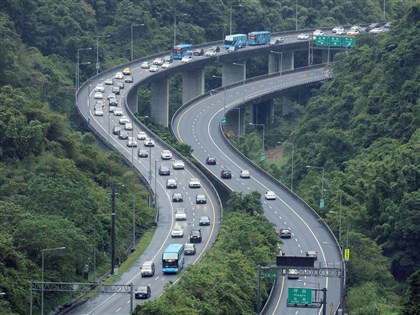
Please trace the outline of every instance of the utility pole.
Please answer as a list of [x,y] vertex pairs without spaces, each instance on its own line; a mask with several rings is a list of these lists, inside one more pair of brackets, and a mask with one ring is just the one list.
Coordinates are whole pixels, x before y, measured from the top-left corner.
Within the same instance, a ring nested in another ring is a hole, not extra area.
[[115,186],[116,185],[112,184],[111,197],[111,207],[112,211],[111,214],[112,218],[111,235],[111,275],[114,275],[115,261],[115,198],[116,194],[115,190]]

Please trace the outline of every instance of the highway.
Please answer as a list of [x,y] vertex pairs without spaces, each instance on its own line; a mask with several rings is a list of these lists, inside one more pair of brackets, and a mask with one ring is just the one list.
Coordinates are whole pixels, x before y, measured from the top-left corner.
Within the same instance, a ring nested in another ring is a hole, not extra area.
[[[177,281],[178,276],[163,275],[160,266],[160,258],[163,250],[168,243],[186,242],[190,229],[197,226],[197,219],[204,214],[210,216],[212,224],[210,227],[202,227],[203,242],[197,246],[198,251],[196,255],[191,257],[186,256],[187,264],[196,263],[209,248],[216,238],[220,221],[220,208],[219,199],[212,185],[193,166],[186,163],[185,170],[171,170],[170,178],[175,178],[179,184],[177,190],[168,190],[165,186],[167,177],[157,175],[155,171],[162,163],[171,167],[171,161],[162,161],[159,156],[162,149],[168,148],[156,138],[156,146],[150,149],[150,158],[138,158],[137,149],[143,146],[142,141],[138,140],[139,145],[136,149],[127,147],[126,140],[119,140],[117,136],[112,134],[113,125],[118,125],[118,117],[105,110],[104,116],[95,116],[94,111],[95,98],[93,98],[95,86],[114,76],[117,71],[121,71],[127,64],[120,67],[103,72],[84,83],[77,93],[77,108],[96,135],[111,148],[121,153],[128,163],[138,170],[149,184],[152,191],[156,189],[159,218],[157,229],[150,245],[134,266],[118,280],[117,284],[151,285],[153,298],[157,297],[168,283]],[[278,197],[276,201],[263,201],[266,216],[278,228],[288,226],[293,230],[293,238],[284,242],[283,250],[289,255],[301,255],[307,250],[317,250],[320,262],[341,262],[340,253],[334,245],[335,241],[326,229],[309,210],[289,192],[273,180],[261,173],[233,150],[221,137],[219,123],[223,110],[223,93],[218,93],[194,103],[177,114],[174,132],[180,140],[191,145],[198,161],[203,162],[208,155],[216,156],[219,164],[209,168],[217,178],[222,168],[229,169],[233,172],[233,179],[225,181],[230,189],[244,192],[274,190]],[[275,76],[226,90],[226,106],[229,108],[258,95],[268,94],[278,89],[304,84],[310,80],[317,81],[325,79],[325,72],[322,68],[280,76]],[[68,314],[128,314],[130,309],[130,299],[129,295],[113,294],[100,294]],[[212,63],[227,54],[223,53],[216,57],[193,57],[193,61],[183,66],[179,61],[175,61],[170,69],[154,73],[140,67],[141,62],[145,60],[153,61],[154,56],[128,64],[133,71],[134,83],[127,83],[119,98],[119,104],[125,114],[132,118],[124,102],[129,89],[154,76],[162,75],[163,71],[174,73],[186,67],[194,66],[194,62]],[[273,314],[278,314],[281,308],[283,314],[296,314],[297,309],[285,308],[285,292],[288,286],[311,286],[310,282],[315,282],[328,289],[328,306],[332,303],[336,306],[339,300],[339,279],[307,279],[307,283],[286,280],[285,285],[277,296],[278,301],[273,304]],[[170,232],[174,222],[174,209],[181,206],[187,210],[187,221],[182,223],[185,230],[184,238],[180,240],[171,239]],[[154,260],[157,266],[156,276],[150,278],[141,278],[139,268],[145,260]],[[191,177],[200,177],[202,189],[190,189],[187,184]],[[173,191],[183,192],[184,198],[182,205],[172,203],[171,196]],[[209,202],[205,205],[195,205],[195,196],[198,192],[206,194]],[[284,45],[299,45],[301,41],[296,40],[296,34],[285,35]],[[239,169],[250,169],[252,179],[240,180],[238,175]],[[140,123],[134,120],[134,129],[131,135],[136,137],[138,131],[144,131],[153,137]],[[315,314],[315,309],[298,309],[299,314]],[[247,53],[260,47],[251,47],[241,50]],[[105,96],[112,87],[105,84],[106,89]],[[137,299],[135,304],[145,302]],[[183,158],[174,155],[175,160]],[[261,48],[267,50],[268,46]],[[237,95],[241,95],[240,101]]]

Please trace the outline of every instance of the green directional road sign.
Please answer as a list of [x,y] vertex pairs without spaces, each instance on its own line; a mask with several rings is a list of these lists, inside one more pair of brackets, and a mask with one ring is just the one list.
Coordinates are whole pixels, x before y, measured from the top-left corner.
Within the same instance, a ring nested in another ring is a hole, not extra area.
[[221,120],[222,125],[226,125],[226,116],[223,116]]
[[352,47],[354,46],[356,41],[354,37],[343,37],[343,47]]
[[323,209],[325,205],[325,201],[322,197],[320,200],[320,208]]
[[264,273],[264,278],[270,279],[273,278],[277,278],[277,273]]
[[337,36],[330,36],[329,41],[329,45],[332,47],[341,47],[342,45],[341,37]]
[[264,150],[261,155],[260,161],[262,162],[266,160],[266,155]]
[[328,46],[328,42],[329,36],[316,36],[316,40],[315,42],[316,46]]
[[313,304],[312,303],[312,289],[308,288],[288,288],[288,304],[309,305]]

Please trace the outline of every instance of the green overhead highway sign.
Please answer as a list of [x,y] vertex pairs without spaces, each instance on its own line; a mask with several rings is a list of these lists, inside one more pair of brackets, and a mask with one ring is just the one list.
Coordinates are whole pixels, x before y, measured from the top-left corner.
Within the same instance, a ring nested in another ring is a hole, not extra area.
[[307,305],[311,305],[312,303],[312,289],[308,288],[288,288],[288,304]]
[[264,151],[263,151],[261,155],[260,161],[262,162],[266,160],[266,155]]
[[343,47],[353,47],[355,45],[355,41],[356,41],[354,37],[343,37]]
[[316,40],[315,42],[316,46],[328,46],[328,42],[329,36],[316,36]]
[[325,205],[325,202],[323,198],[321,198],[320,201],[320,208],[323,209]]
[[264,278],[270,279],[271,278],[277,278],[277,273],[265,273],[264,276]]
[[337,36],[330,36],[329,41],[329,45],[332,47],[341,47],[342,45],[341,41],[341,37]]
[[223,116],[221,120],[222,125],[226,125],[226,116]]

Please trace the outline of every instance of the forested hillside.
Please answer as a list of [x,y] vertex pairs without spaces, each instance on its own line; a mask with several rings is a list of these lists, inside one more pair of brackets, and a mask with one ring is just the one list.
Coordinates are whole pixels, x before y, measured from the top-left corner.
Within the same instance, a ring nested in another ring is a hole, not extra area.
[[[64,250],[47,252],[45,281],[80,281],[85,264],[89,264],[91,270],[95,251],[99,276],[107,271],[110,251],[110,187],[114,184],[119,194],[117,200],[117,256],[122,260],[130,243],[132,210],[136,211],[136,229],[140,235],[152,225],[154,214],[146,205],[147,193],[138,181],[138,176],[126,168],[118,155],[98,149],[94,138],[79,118],[74,106],[74,76],[78,49],[92,47],[80,55],[81,82],[95,74],[96,46],[101,70],[126,62],[130,59],[130,29],[134,23],[145,25],[134,29],[134,58],[169,49],[172,44],[174,14],[186,14],[178,18],[178,39],[183,42],[198,43],[222,38],[228,31],[231,8],[233,31],[240,32],[261,29],[280,31],[294,29],[296,8],[298,13],[298,28],[369,22],[383,20],[383,2],[374,0],[321,1],[301,0],[275,1],[242,0],[239,7],[236,1],[212,1],[62,0],[5,0],[0,2],[0,223],[0,291],[6,294],[0,297],[0,314],[29,314],[29,281],[41,280],[41,254],[43,250],[65,246]],[[381,248],[392,261],[392,272],[401,281],[418,268],[417,229],[419,203],[418,182],[418,107],[413,106],[418,99],[419,83],[418,62],[415,55],[418,50],[418,10],[412,10],[410,15],[388,36],[379,39],[366,37],[355,50],[334,68],[335,79],[326,84],[309,106],[307,115],[289,140],[295,143],[297,150],[299,194],[316,204],[319,178],[302,167],[306,163],[326,166],[328,189],[343,190],[344,211],[355,261],[349,265],[354,285],[367,289],[390,283],[390,288],[396,285],[388,271],[388,262],[381,254]],[[250,229],[249,234],[243,235],[251,219],[261,220],[261,227],[269,225],[260,218],[245,218],[243,212],[236,218],[233,213],[222,230],[223,236],[230,232],[229,226],[238,228],[237,239],[259,234],[257,241],[265,244],[261,256],[240,267],[245,278],[252,264],[271,259],[273,236],[268,228],[263,231]],[[243,308],[244,312],[251,312],[253,305],[242,302],[254,293],[237,291],[226,297],[224,313],[229,313],[231,304]],[[392,20],[401,17],[410,1],[388,0],[386,4],[386,18]],[[219,272],[229,270],[229,262],[252,252],[251,246],[233,253]],[[64,302],[61,296],[47,294],[49,303],[56,305]],[[385,303],[389,305],[398,300],[390,292]],[[331,215],[325,215],[336,229],[337,219]],[[207,264],[219,253],[217,248],[209,256]],[[371,264],[363,264],[365,255],[371,256]],[[329,115],[318,121],[315,113]],[[35,296],[34,307],[40,306],[39,296]],[[243,285],[249,289],[252,282],[248,279]],[[223,279],[232,280],[232,275],[223,274]],[[361,297],[351,296],[357,305]],[[190,300],[191,306],[199,300]]]

